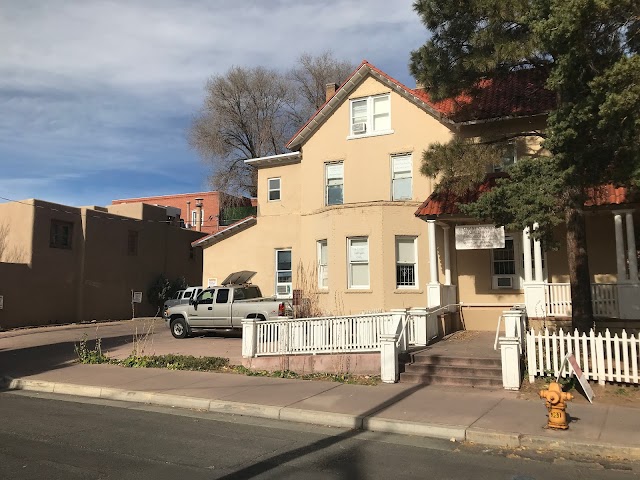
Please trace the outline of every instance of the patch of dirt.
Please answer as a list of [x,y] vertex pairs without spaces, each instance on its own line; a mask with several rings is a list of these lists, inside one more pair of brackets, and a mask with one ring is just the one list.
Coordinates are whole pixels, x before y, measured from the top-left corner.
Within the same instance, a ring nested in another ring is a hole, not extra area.
[[[594,393],[593,404],[602,404],[636,408],[640,408],[640,386],[632,386],[624,384],[607,384],[603,386],[594,383],[590,383]],[[525,378],[518,393],[518,397],[523,399],[542,402],[539,396],[539,391],[548,389],[548,384],[553,380],[550,376],[546,378],[536,378],[534,383],[529,383],[528,378]],[[561,380],[561,384],[565,385],[563,389],[574,395],[574,399],[570,403],[584,404],[589,403],[583,392],[581,387],[577,380],[573,379],[571,381]]]
[[477,331],[472,331],[462,330],[453,333],[448,336],[444,340],[449,342],[464,341],[468,341],[473,339],[477,337],[481,332]]

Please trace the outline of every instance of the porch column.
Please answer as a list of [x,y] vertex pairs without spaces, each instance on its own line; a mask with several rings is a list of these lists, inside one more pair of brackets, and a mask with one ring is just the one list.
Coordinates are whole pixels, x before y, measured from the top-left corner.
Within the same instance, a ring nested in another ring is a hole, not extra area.
[[622,216],[620,212],[614,212],[615,241],[616,247],[617,283],[624,283],[627,279],[625,261],[624,242],[623,233]]
[[531,241],[529,233],[529,227],[526,227],[523,231],[523,244],[524,264],[524,268],[525,282],[528,283],[533,280],[532,264],[531,251]]
[[442,225],[444,238],[444,259],[445,279],[444,284],[450,287],[451,283],[451,277],[450,254],[449,236],[450,226],[448,225]]
[[626,230],[627,236],[627,251],[629,270],[629,278],[632,283],[638,283],[638,270],[636,246],[633,219],[633,211],[627,211],[625,215]]
[[[541,242],[539,238],[535,238],[534,241],[534,252],[535,274],[535,282],[543,282],[542,257]],[[533,226],[534,230],[538,230],[538,223],[534,223]]]
[[437,307],[441,305],[441,286],[438,280],[438,266],[436,244],[436,226],[435,219],[429,219],[427,222],[427,228],[429,247],[429,269],[430,275],[429,282],[427,286],[427,307],[432,308]]
[[437,262],[436,239],[436,227],[435,220],[427,220],[428,233],[429,249],[429,258],[430,284],[438,284]]

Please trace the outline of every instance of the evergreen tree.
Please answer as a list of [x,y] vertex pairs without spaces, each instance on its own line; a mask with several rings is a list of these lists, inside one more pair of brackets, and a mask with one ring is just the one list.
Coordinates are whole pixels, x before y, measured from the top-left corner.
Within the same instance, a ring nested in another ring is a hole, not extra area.
[[[635,0],[419,0],[413,5],[431,35],[426,43],[411,54],[411,72],[435,100],[456,96],[464,92],[473,94],[481,79],[497,79],[524,69],[546,75],[546,88],[556,95],[555,107],[549,114],[545,131],[541,133],[549,157],[524,159],[510,169],[510,178],[500,180],[493,190],[481,196],[477,202],[461,207],[464,213],[515,229],[531,227],[535,221],[541,226],[536,235],[549,238],[555,224],[565,222],[572,301],[573,325],[580,330],[589,329],[593,319],[583,206],[590,190],[609,183],[636,188],[640,179],[640,2]],[[423,153],[423,173],[441,176],[440,187],[463,188],[478,180],[479,162],[460,162],[455,156],[476,157],[484,161],[491,152],[498,158],[500,151],[493,139],[455,140],[446,145],[435,145]],[[528,137],[533,132],[521,132]]]

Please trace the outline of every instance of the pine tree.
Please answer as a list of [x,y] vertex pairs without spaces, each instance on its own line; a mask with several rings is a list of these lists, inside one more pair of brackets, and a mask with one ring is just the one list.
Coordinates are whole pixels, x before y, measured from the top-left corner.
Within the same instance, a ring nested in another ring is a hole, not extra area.
[[[588,329],[593,322],[585,224],[583,209],[589,190],[611,182],[618,186],[637,187],[640,177],[640,2],[635,0],[416,0],[414,7],[430,34],[428,41],[411,55],[410,71],[435,100],[456,96],[463,92],[473,93],[481,79],[495,79],[526,69],[546,75],[546,89],[555,93],[555,107],[548,115],[543,145],[550,154],[548,158],[525,159],[510,170],[510,177],[499,181],[496,187],[473,203],[460,208],[467,214],[516,229],[531,227],[535,221],[541,226],[536,234],[549,238],[555,225],[565,222],[572,301],[573,325],[580,330]],[[423,173],[441,176],[441,187],[465,187],[459,183],[477,179],[478,163],[456,161],[453,152],[464,150],[468,158],[480,149],[484,160],[491,145],[485,140],[466,142],[457,139],[446,145],[436,145],[423,153]],[[499,155],[497,146],[492,153]]]

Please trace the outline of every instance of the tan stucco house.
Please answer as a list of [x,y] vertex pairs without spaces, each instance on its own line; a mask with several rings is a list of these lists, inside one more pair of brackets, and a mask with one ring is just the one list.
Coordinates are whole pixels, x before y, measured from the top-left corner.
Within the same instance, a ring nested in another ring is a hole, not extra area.
[[192,285],[199,284],[202,270],[202,252],[190,244],[205,234],[180,228],[165,208],[139,203],[107,206],[74,207],[33,199],[0,204],[0,294],[2,301],[0,312],[0,328],[66,323],[94,320],[127,319],[132,317],[132,291],[143,293],[142,303],[135,306],[135,316],[154,316],[158,309],[148,303],[146,296],[150,285],[161,273],[171,279],[183,276]]
[[[327,101],[287,144],[292,153],[246,160],[258,170],[258,214],[193,243],[203,248],[203,285],[214,284],[235,270],[256,270],[254,281],[267,294],[288,297],[303,283],[315,282],[322,311],[327,314],[344,314],[400,308],[461,304],[461,318],[468,329],[495,329],[500,311],[517,303],[526,303],[525,292],[529,284],[541,317],[548,317],[549,295],[559,294],[567,287],[549,287],[550,282],[567,282],[566,251],[542,253],[540,245],[519,232],[505,232],[500,249],[471,244],[471,249],[456,249],[456,227],[468,227],[479,222],[462,217],[454,206],[461,200],[433,194],[434,181],[420,173],[422,152],[434,142],[447,142],[455,135],[467,137],[506,136],[510,133],[545,129],[546,113],[553,105],[553,95],[540,87],[541,83],[524,71],[500,82],[484,82],[476,96],[434,103],[423,89],[407,87],[364,60],[342,86],[327,86]],[[596,244],[593,262],[594,283],[616,282],[617,253],[631,252],[635,245],[615,249],[614,224],[626,215],[628,240],[633,238],[633,215],[611,213],[618,201],[605,201],[593,206],[601,209],[589,219],[590,244]],[[531,135],[527,141],[514,142],[505,164],[517,161],[518,155],[540,155],[540,139]],[[630,265],[626,279],[637,283],[637,267]],[[488,173],[500,171],[505,165],[488,166]],[[603,287],[605,296],[618,287]],[[459,228],[460,236],[471,230]]]

